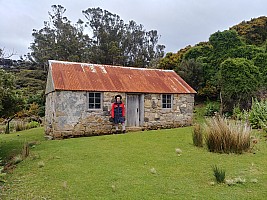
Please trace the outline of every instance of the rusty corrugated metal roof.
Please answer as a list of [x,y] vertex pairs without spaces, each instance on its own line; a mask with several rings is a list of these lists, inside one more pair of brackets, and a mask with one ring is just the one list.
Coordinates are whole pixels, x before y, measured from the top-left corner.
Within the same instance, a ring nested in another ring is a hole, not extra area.
[[141,93],[196,93],[183,79],[172,70],[166,70],[142,68],[127,67],[106,65],[94,64],[80,63],[59,61],[49,60],[49,69],[51,72],[55,90],[89,91],[103,91]]

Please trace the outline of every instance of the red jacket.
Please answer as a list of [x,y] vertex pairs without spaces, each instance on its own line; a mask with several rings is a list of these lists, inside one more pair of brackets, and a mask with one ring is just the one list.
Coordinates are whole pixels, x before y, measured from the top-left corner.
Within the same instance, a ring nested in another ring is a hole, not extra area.
[[123,102],[119,103],[119,104],[115,102],[115,103],[112,104],[111,111],[111,117],[114,118],[115,116],[115,111],[114,113],[115,109],[115,108],[120,107],[122,108],[122,117],[125,117],[125,106]]

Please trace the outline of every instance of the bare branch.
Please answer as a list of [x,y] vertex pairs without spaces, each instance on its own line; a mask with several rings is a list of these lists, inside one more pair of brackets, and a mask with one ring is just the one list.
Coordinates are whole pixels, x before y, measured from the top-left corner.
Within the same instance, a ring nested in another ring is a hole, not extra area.
[[0,49],[0,58],[7,59],[15,55],[17,55],[17,54],[14,50],[14,49],[10,52],[6,53],[5,48],[5,47],[1,48]]

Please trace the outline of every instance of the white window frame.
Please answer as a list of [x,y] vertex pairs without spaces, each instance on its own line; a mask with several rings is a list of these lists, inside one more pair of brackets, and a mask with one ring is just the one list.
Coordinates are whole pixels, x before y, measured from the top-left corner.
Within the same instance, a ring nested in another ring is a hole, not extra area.
[[[103,107],[103,96],[102,92],[95,92],[91,91],[93,92],[87,92],[87,109],[90,110],[101,110]],[[95,94],[100,94],[100,102],[98,103],[99,102],[95,102],[96,100]],[[92,103],[90,103],[90,99],[92,99],[92,97],[90,97],[90,94],[94,94],[93,101],[94,99],[94,102]],[[100,105],[100,107],[98,108],[95,107],[96,104],[101,104]],[[90,109],[90,104],[93,104],[94,105],[93,109],[92,106]]]
[[[173,107],[173,94],[163,94],[161,95],[162,99],[161,101],[162,105],[162,107],[161,105],[162,109],[172,109]],[[165,95],[166,97],[165,98],[167,102],[163,102],[164,98]],[[170,99],[169,98],[170,102],[168,102],[168,96]],[[163,106],[166,105],[166,107]],[[167,106],[170,105],[170,107]]]

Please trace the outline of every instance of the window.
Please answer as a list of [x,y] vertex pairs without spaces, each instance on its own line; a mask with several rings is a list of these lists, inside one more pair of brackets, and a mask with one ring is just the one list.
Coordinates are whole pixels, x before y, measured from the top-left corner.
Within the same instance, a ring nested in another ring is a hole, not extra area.
[[170,94],[163,94],[162,97],[162,108],[172,108],[172,95]]
[[89,109],[101,109],[101,93],[95,92],[89,92],[88,96],[89,102]]

